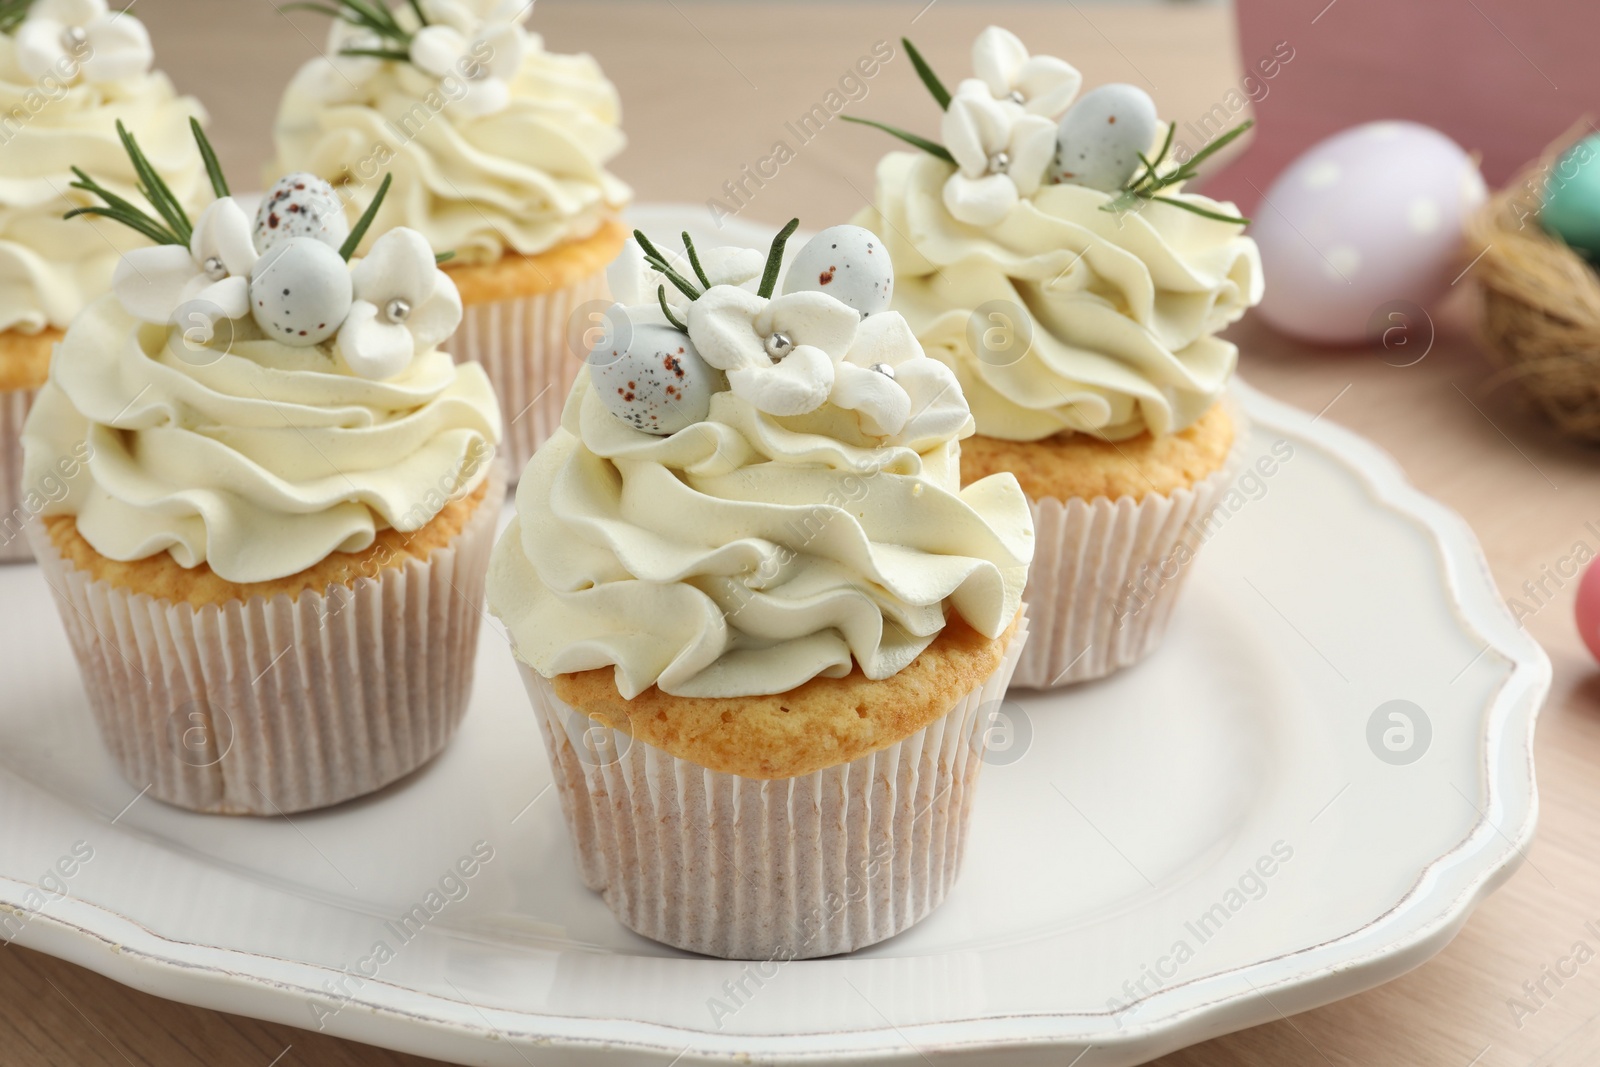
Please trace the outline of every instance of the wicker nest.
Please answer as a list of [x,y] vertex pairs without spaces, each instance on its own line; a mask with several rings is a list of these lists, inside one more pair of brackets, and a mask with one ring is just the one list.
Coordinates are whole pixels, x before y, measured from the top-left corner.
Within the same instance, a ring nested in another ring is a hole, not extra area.
[[1556,173],[1556,162],[1578,135],[1563,137],[1486,204],[1467,224],[1467,234],[1474,246],[1487,248],[1474,270],[1483,293],[1482,341],[1503,369],[1491,381],[1491,386],[1516,382],[1528,404],[1567,435],[1600,443],[1600,275],[1580,254],[1544,231],[1537,220],[1544,186]]

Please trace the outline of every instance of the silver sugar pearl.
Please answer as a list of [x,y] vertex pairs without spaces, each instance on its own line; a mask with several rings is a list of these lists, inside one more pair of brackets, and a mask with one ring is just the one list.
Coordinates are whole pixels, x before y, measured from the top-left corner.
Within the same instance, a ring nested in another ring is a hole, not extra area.
[[780,332],[775,332],[765,340],[765,349],[768,355],[775,361],[781,360],[793,351],[796,346],[789,336]]
[[388,321],[396,324],[405,322],[410,316],[412,312],[412,305],[403,298],[396,298],[391,300],[385,305],[384,314]]
[[203,267],[205,275],[213,281],[223,281],[229,274],[225,263],[219,256],[212,256],[205,260]]
[[1008,99],[1012,102],[1019,105],[1025,105],[1026,101],[1024,96],[1020,90],[1014,90],[1009,94]]
[[883,375],[892,381],[896,378],[895,370],[892,366],[886,363],[879,362],[871,365],[869,369]]
[[1010,160],[1008,153],[1001,151],[990,156],[987,164],[989,172],[995,174],[1004,174],[1009,170]]
[[65,29],[62,34],[60,42],[63,49],[67,52],[75,55],[81,53],[87,44],[88,36],[86,29],[79,26],[73,26]]

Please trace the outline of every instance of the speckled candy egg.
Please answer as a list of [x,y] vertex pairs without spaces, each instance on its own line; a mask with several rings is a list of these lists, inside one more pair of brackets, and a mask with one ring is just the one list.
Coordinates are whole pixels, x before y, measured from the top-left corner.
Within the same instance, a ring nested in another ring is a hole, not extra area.
[[276,244],[263,255],[252,272],[251,307],[256,322],[269,338],[294,347],[308,347],[325,341],[339,330],[353,303],[353,287],[350,269],[338,252],[312,237],[295,237]]
[[855,225],[838,225],[822,231],[802,248],[789,267],[783,290],[785,294],[804,291],[823,292],[856,309],[863,317],[889,308],[894,288],[893,267],[881,240],[870,230]]
[[1569,148],[1544,179],[1545,185],[1540,219],[1544,229],[1591,259],[1600,259],[1600,135],[1592,135]]
[[1279,331],[1304,339],[1329,344],[1355,344],[1371,340],[1373,316],[1389,304],[1408,303],[1424,309],[1446,291],[1474,253],[1462,254],[1464,220],[1485,200],[1485,184],[1473,159],[1443,133],[1413,122],[1385,121],[1358,125],[1312,146],[1282,173],[1250,214],[1255,218],[1249,232],[1258,246],[1267,283],[1259,314]]
[[706,419],[713,394],[727,388],[723,374],[705,362],[686,334],[670,326],[647,323],[633,323],[604,337],[587,356],[592,382],[599,398],[616,417],[644,432],[664,437]]
[[254,244],[258,252],[264,253],[279,242],[296,237],[312,238],[336,250],[340,248],[349,235],[350,229],[340,197],[329,182],[308,173],[294,173],[286,176],[274,184],[263,197],[257,212],[254,231]]
[[1055,155],[1046,177],[1049,182],[1079,185],[1106,192],[1122,189],[1141,166],[1137,155],[1152,151],[1161,125],[1153,101],[1146,92],[1129,84],[1113,83],[1096,88],[1079,99],[1060,120]]

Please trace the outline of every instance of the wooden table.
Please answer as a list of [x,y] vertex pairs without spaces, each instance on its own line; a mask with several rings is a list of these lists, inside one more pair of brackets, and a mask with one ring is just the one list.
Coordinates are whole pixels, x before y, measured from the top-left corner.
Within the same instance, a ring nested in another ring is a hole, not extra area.
[[[983,24],[998,22],[1080,66],[1088,84],[1156,75],[1161,114],[1181,117],[1205,110],[1236,78],[1231,20],[1225,10],[938,3],[776,4],[543,0],[533,21],[553,49],[595,52],[623,92],[632,146],[617,167],[643,199],[705,202],[790,135],[783,125],[810,110],[875,43],[910,33],[942,70],[965,70],[967,44]],[[1600,951],[1584,924],[1600,917],[1600,835],[1592,816],[1600,802],[1600,674],[1574,634],[1570,582],[1525,623],[1555,661],[1555,687],[1538,731],[1542,824],[1527,864],[1471,918],[1461,936],[1434,960],[1382,988],[1319,1010],[1209,1042],[1160,1060],[1165,1066],[1412,1064],[1442,1067],[1590,1064],[1600,1058],[1600,961],[1588,964],[1520,1027],[1507,1002],[1581,941]],[[1480,391],[1489,369],[1470,341],[1471,296],[1462,291],[1438,318],[1438,340],[1423,362],[1400,370],[1370,352],[1313,352],[1248,321],[1237,330],[1245,376],[1258,388],[1352,428],[1390,450],[1420,487],[1464,515],[1478,532],[1501,588],[1513,596],[1581,542],[1600,548],[1586,522],[1600,522],[1600,453],[1563,443],[1516,411],[1507,396]],[[0,950],[0,1061],[13,1065],[421,1065],[422,1060],[297,1030],[161,1001],[54,959],[13,947]],[[217,144],[238,184],[253,179],[269,154],[269,127],[283,81],[322,42],[324,22],[303,13],[290,22],[266,0],[209,3],[145,0],[136,9],[151,27],[164,68],[211,107]],[[871,191],[873,165],[888,143],[877,133],[833,122],[748,199],[745,217],[821,225],[848,218]],[[901,55],[867,83],[867,100],[855,109],[914,129],[933,130],[928,99]]]

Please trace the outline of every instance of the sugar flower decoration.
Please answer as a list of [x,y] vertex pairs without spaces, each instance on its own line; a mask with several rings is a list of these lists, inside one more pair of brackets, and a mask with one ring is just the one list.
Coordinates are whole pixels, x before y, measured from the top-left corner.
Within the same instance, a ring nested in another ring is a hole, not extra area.
[[1021,40],[1003,28],[991,26],[980,33],[973,44],[972,56],[976,82],[986,88],[992,100],[1008,102],[1028,113],[1056,121],[1063,115],[1076,96],[1082,82],[1082,75],[1066,61],[1050,56],[1031,56]]
[[113,274],[113,292],[126,311],[142,321],[155,324],[178,324],[195,331],[191,337],[201,345],[211,340],[217,320],[242,318],[249,313],[250,274],[259,257],[253,242],[252,222],[231,196],[215,200],[198,219],[188,245],[164,244],[129,251],[120,260]]
[[1010,101],[996,101],[984,83],[973,78],[962,83],[944,115],[942,130],[943,142],[958,168],[946,182],[942,199],[953,217],[970,225],[987,226],[1002,220],[1022,198],[1030,196],[1039,189],[1056,148],[1056,123],[1049,118],[1026,112]]
[[465,79],[465,93],[450,105],[459,113],[471,118],[503,111],[511,99],[510,83],[517,73],[529,48],[529,37],[520,19],[533,6],[522,0],[500,0],[482,17],[461,0],[423,0],[422,10],[430,23],[416,32],[409,45],[409,58],[416,67],[437,78],[455,77]]
[[726,372],[731,391],[761,412],[785,417],[810,413],[826,402],[833,388],[835,364],[844,360],[861,319],[855,310],[824,293],[800,292],[770,299],[730,286],[714,286],[689,306],[688,332],[706,363]]
[[76,67],[82,80],[93,84],[135,79],[149,71],[154,57],[150,36],[141,21],[126,12],[110,13],[105,0],[35,0],[14,32],[17,62],[26,75],[37,80],[49,75],[60,76]]
[[381,380],[395,377],[408,367],[416,355],[434,348],[454,333],[464,314],[457,286],[437,267],[434,252],[420,233],[402,227],[384,234],[353,270],[355,301],[338,334],[338,347],[351,370],[362,377]]

